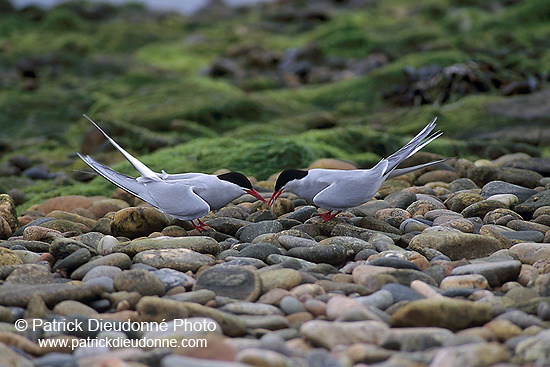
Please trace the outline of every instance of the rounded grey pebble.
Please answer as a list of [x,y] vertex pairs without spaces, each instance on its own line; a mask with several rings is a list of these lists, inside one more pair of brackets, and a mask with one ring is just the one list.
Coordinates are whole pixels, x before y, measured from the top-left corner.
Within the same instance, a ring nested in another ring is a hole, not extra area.
[[275,246],[267,243],[256,243],[252,244],[248,244],[241,250],[236,254],[231,256],[238,257],[249,257],[258,259],[265,262],[268,256],[272,254],[281,254],[281,250]]
[[115,266],[105,265],[100,265],[93,268],[85,274],[83,278],[82,277],[82,281],[86,281],[94,278],[99,277],[105,276],[111,278],[113,278],[119,273],[123,270]]
[[313,206],[309,205],[307,205],[298,208],[284,217],[284,218],[289,219],[294,219],[299,221],[303,223],[304,222],[310,218],[311,216],[317,212],[317,208]]
[[388,290],[392,295],[393,299],[395,303],[402,301],[413,301],[425,298],[424,296],[420,294],[408,287],[401,284],[393,283],[389,283],[382,286],[382,290]]
[[312,247],[317,246],[320,244],[318,242],[305,238],[298,237],[287,235],[282,235],[278,237],[279,244],[280,243],[286,250],[296,247]]
[[379,257],[371,260],[367,263],[370,265],[389,267],[400,269],[409,269],[420,270],[417,265],[407,260],[398,257],[392,256],[382,256],[384,257]]
[[162,269],[151,271],[155,276],[163,282],[166,287],[166,290],[168,290],[178,286],[189,287],[193,285],[195,281],[192,277],[186,274],[176,270],[167,268],[162,268]]
[[371,294],[366,296],[356,297],[355,300],[365,306],[371,306],[379,309],[384,310],[390,306],[394,303],[394,299],[392,294],[389,290],[381,289]]
[[82,265],[86,263],[90,260],[91,256],[90,252],[85,248],[80,248],[66,257],[56,262],[52,269],[55,270],[66,269],[70,271],[77,268]]
[[286,296],[281,299],[279,307],[280,307],[283,312],[287,315],[306,311],[305,307],[304,306],[301,301],[299,301],[296,297],[292,296]]
[[251,242],[260,235],[270,233],[277,233],[283,230],[282,225],[277,221],[272,220],[262,221],[263,222],[249,224],[239,229],[236,234],[237,238],[244,242]]
[[83,280],[84,283],[88,285],[99,285],[105,292],[109,292],[111,293],[115,291],[114,282],[113,278],[106,276],[97,276],[99,277],[95,277],[85,280]]

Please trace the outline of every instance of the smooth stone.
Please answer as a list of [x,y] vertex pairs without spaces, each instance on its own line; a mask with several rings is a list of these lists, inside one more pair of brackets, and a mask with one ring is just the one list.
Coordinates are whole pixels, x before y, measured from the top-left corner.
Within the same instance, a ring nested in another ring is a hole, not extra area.
[[250,224],[245,220],[234,218],[217,216],[206,221],[206,225],[207,224],[219,232],[228,234],[234,237],[238,230],[248,224]]
[[460,214],[465,218],[478,217],[482,218],[489,212],[496,209],[505,208],[509,207],[503,203],[499,201],[493,200],[482,200],[468,206],[462,210]]
[[20,246],[26,249],[35,253],[41,253],[48,252],[50,244],[46,242],[39,241],[21,240],[15,240],[11,239],[9,242],[10,248],[16,246]]
[[474,263],[457,267],[452,270],[451,275],[479,274],[484,276],[487,280],[489,285],[492,287],[500,286],[506,282],[515,280],[518,278],[521,268],[521,261],[511,260],[509,261],[488,262],[478,263]]
[[199,253],[217,255],[221,250],[220,246],[217,241],[210,237],[206,236],[200,236],[174,237],[162,236],[162,237],[138,239],[126,243],[122,243],[119,245],[112,248],[112,252],[121,252],[133,257],[137,254],[144,251],[151,250],[178,249],[187,249]]
[[265,221],[272,221],[278,218],[277,217],[277,216],[273,211],[266,209],[262,210],[259,210],[250,214],[245,220],[249,223],[257,223]]
[[255,258],[261,260],[265,262],[268,256],[272,254],[281,254],[281,250],[277,247],[273,245],[266,243],[253,243],[255,244],[250,244],[243,248],[239,253],[234,255],[236,257],[248,257]]
[[[411,216],[410,212],[404,209],[398,208],[388,208],[377,211],[373,218],[381,220],[396,228],[399,228],[400,224],[407,219],[409,219]],[[410,205],[406,208],[413,206],[414,202]]]
[[406,210],[410,215],[411,218],[416,216],[423,215],[428,212],[437,209],[445,209],[444,204],[430,197],[430,199],[417,200],[408,207],[407,206]]
[[544,234],[550,231],[550,226],[545,225],[528,221],[520,220],[512,220],[508,222],[507,221],[506,226],[514,230],[519,231],[538,231]]
[[13,251],[9,249],[5,248],[0,248],[0,266],[13,265],[19,265],[23,264],[23,262],[19,256]]
[[298,313],[307,311],[306,308],[302,302],[295,297],[291,296],[285,296],[280,300],[279,305],[280,308],[286,315]]
[[167,321],[175,319],[184,319],[190,317],[206,317],[215,320],[221,327],[225,335],[235,337],[244,335],[246,332],[246,327],[243,321],[237,316],[219,310],[214,308],[201,305],[197,303],[177,301],[175,300],[150,296],[145,296],[140,299],[136,306],[141,321],[150,322],[158,322]]
[[315,263],[298,258],[293,257],[284,255],[272,254],[266,259],[266,263],[271,265],[274,264],[282,264],[286,267],[288,267],[296,269],[309,267],[313,267],[316,265]]
[[304,222],[310,218],[311,216],[317,212],[317,208],[313,206],[309,205],[305,205],[297,208],[292,212],[284,216],[284,218],[289,219],[294,219],[299,221],[303,223]]
[[141,263],[149,265],[158,269],[165,268],[169,268],[183,272],[191,271],[195,272],[202,266],[215,264],[216,260],[211,256],[206,255],[184,248],[175,248],[171,249],[148,250],[141,252],[134,256],[133,263]]
[[367,307],[371,306],[379,309],[384,310],[393,304],[394,300],[392,292],[386,289],[381,289],[371,294],[366,296],[356,297],[355,300],[361,304]]
[[525,329],[531,326],[543,326],[542,320],[536,316],[532,315],[520,310],[516,310],[512,309],[498,315],[494,320],[505,320],[509,321],[518,326],[522,329]]
[[262,287],[261,279],[255,267],[217,266],[212,266],[199,273],[192,290],[207,289],[213,291],[219,296],[224,296],[245,301],[254,301],[259,297]]
[[546,273],[544,274],[540,274],[538,277],[537,276],[533,285],[533,290],[539,294],[543,297],[545,297],[550,296],[550,273]]
[[156,295],[160,296],[164,295],[166,290],[164,283],[151,272],[143,269],[133,269],[129,270],[125,270],[115,275],[114,279],[114,286],[117,291],[137,292],[144,296],[151,296]]
[[239,315],[279,315],[283,316],[285,314],[277,307],[272,305],[252,302],[243,301],[237,302],[229,303],[219,308],[222,311],[224,311]]
[[178,293],[173,295],[167,296],[170,299],[182,302],[191,302],[200,304],[204,305],[211,301],[215,300],[216,294],[212,291],[204,289],[200,290]]
[[337,345],[351,345],[357,343],[370,343],[379,345],[387,336],[390,331],[388,326],[384,323],[380,321],[372,320],[348,322],[329,321],[321,320],[313,320],[303,323],[300,329],[300,334],[307,340],[315,346],[319,346],[330,350]]
[[350,212],[355,215],[361,217],[370,216],[374,216],[377,211],[384,209],[391,208],[391,204],[384,200],[371,200],[371,201],[353,208],[349,209]]
[[53,283],[55,280],[53,275],[47,267],[39,265],[33,264],[27,264],[22,266],[15,269],[6,279],[4,284],[42,284]]
[[452,194],[446,199],[444,203],[447,208],[455,212],[462,212],[466,208],[471,205],[484,200],[482,196],[476,193],[468,191],[460,191]]
[[450,183],[448,188],[452,193],[465,190],[470,190],[479,189],[479,185],[478,187],[471,179],[465,178],[460,178],[455,180]]
[[105,235],[99,242],[97,248],[98,252],[101,254],[109,253],[111,249],[120,244],[120,242],[114,237],[110,235]]
[[420,221],[416,219],[411,218],[407,218],[409,219],[405,219],[400,225],[399,228],[402,232],[406,233],[415,232],[421,232],[425,229],[429,227],[429,225]]
[[397,227],[392,225],[387,222],[380,219],[367,217],[363,217],[355,224],[360,227],[377,231],[396,234],[400,236],[401,232]]
[[543,176],[536,172],[528,170],[514,168],[502,167],[476,166],[468,171],[468,178],[472,179],[478,186],[483,186],[492,181],[502,181],[529,188],[537,187]]
[[493,195],[487,198],[487,200],[492,200],[499,201],[510,207],[517,205],[519,201],[518,197],[512,194],[496,194],[498,195]]
[[239,319],[243,322],[248,329],[258,329],[275,330],[284,329],[290,327],[289,321],[290,320],[281,315],[238,315]]
[[280,288],[284,289],[289,290],[297,286],[301,283],[302,278],[300,273],[296,270],[292,269],[277,269],[261,272],[260,272],[259,276],[261,280],[262,288],[262,294],[272,289],[276,288]]
[[82,282],[85,284],[90,285],[96,285],[102,287],[105,292],[109,292],[110,293],[115,292],[114,282],[113,278],[112,278],[105,276],[98,276],[100,277],[95,277]]
[[20,226],[19,221],[17,216],[16,207],[15,203],[12,197],[8,194],[2,193],[0,196],[0,217],[8,224],[9,228],[12,233],[17,231]]
[[59,303],[54,307],[52,311],[57,314],[62,316],[75,315],[82,315],[90,317],[98,316],[98,312],[92,308],[80,302],[72,300],[66,300]]
[[270,233],[277,233],[283,230],[282,224],[277,221],[270,220],[249,224],[243,227],[236,232],[236,237],[245,242],[251,242],[260,235]]
[[407,352],[422,351],[430,348],[437,347],[453,342],[455,335],[449,330],[443,328],[431,327],[419,327],[415,328],[393,328],[385,341],[381,345],[393,348],[399,347],[399,350]]
[[547,365],[550,361],[550,357],[548,353],[550,349],[550,333],[546,329],[535,336],[528,337],[518,342],[514,349],[514,359],[517,359],[522,365]]
[[261,260],[254,258],[246,257],[242,257],[228,256],[223,259],[226,261],[219,265],[226,266],[244,266],[248,265],[253,266],[259,269],[264,267],[268,265],[267,264]]
[[322,240],[318,243],[324,246],[327,245],[338,245],[343,247],[346,249],[348,256],[353,256],[364,250],[371,250],[376,251],[376,246],[364,240],[358,238],[345,236],[334,236]]
[[379,257],[372,259],[367,262],[368,265],[380,266],[389,267],[397,269],[407,269],[420,270],[420,268],[415,264],[407,260],[398,257],[392,256],[382,256],[384,257]]
[[33,264],[41,260],[42,255],[39,254],[31,251],[19,249],[14,249],[13,245],[11,249],[17,256],[18,256],[24,264]]
[[474,326],[481,325],[489,321],[493,318],[493,314],[491,305],[484,303],[453,299],[443,297],[439,298],[423,299],[410,302],[396,310],[391,317],[392,325],[399,327],[407,327],[430,326],[446,328],[454,331],[463,329]]
[[159,232],[170,223],[170,218],[165,214],[159,211],[158,209],[149,207],[129,207],[116,212],[111,223],[111,233],[115,236],[122,236],[130,238],[135,238],[148,235],[153,232]]
[[521,204],[523,202],[533,195],[537,193],[536,190],[502,181],[491,181],[482,187],[480,195],[486,199],[492,196],[502,194],[511,194],[515,195],[518,199]]
[[65,238],[56,238],[51,244],[49,249],[49,253],[56,259],[63,259],[67,257],[78,250],[83,249],[88,250],[90,254],[96,255],[99,253],[93,247],[75,239]]
[[402,301],[413,301],[425,298],[424,296],[415,291],[409,287],[401,284],[393,283],[389,283],[382,286],[382,290],[390,291],[394,303]]
[[319,245],[319,243],[313,240],[305,238],[298,237],[287,235],[282,235],[278,237],[279,244],[280,243],[286,250],[296,247],[314,247]]
[[[495,342],[483,342],[454,346],[450,346],[438,349],[435,353],[429,367],[436,367],[441,366],[450,367],[479,366],[500,366],[500,362],[509,362],[511,355],[510,351],[502,344]],[[505,363],[502,367],[506,367]]]
[[250,363],[243,363],[231,361],[223,361],[191,357],[173,354],[171,354],[161,359],[160,367],[174,367],[178,366],[193,367],[250,367]]
[[187,287],[191,287],[195,283],[195,279],[188,275],[176,270],[168,268],[163,268],[153,272],[154,275],[164,283],[167,291],[170,289],[180,286]]
[[67,220],[72,222],[84,224],[85,225],[90,229],[95,225],[96,220],[92,219],[73,213],[57,210],[56,210],[49,213],[48,216],[53,218]]
[[[71,365],[77,363],[75,357],[69,354],[57,352],[51,352],[41,356],[33,359],[32,364],[33,362],[35,367],[45,367],[56,366]],[[24,365],[20,366],[24,367]]]
[[452,289],[457,288],[485,289],[489,289],[489,283],[487,279],[483,275],[477,274],[466,274],[462,275],[455,275],[449,276],[443,279],[438,287],[442,290]]
[[509,250],[517,256],[518,260],[525,264],[533,264],[537,261],[542,259],[546,259],[550,258],[550,244],[540,243],[520,243],[512,246]]
[[245,364],[248,366],[265,366],[274,367],[278,366],[282,367],[286,366],[290,366],[294,365],[293,360],[283,354],[277,352],[272,350],[256,348],[247,348],[238,352],[237,355],[236,360]]
[[347,253],[344,247],[337,245],[332,245],[328,245],[311,247],[298,247],[292,248],[287,251],[287,256],[297,257],[314,263],[325,263],[335,265],[341,264],[345,261],[347,257]]
[[56,262],[52,269],[53,270],[61,270],[63,269],[69,271],[69,272],[77,268],[86,263],[91,259],[92,255],[88,249],[84,248],[80,248],[66,257]]
[[544,190],[546,191],[539,192],[533,195],[527,199],[522,203],[518,205],[514,208],[515,211],[527,219],[534,214],[536,210],[545,206],[550,206],[550,190]]
[[493,238],[476,234],[449,232],[431,232],[429,233],[422,233],[414,237],[409,244],[410,249],[423,253],[423,248],[431,248],[441,252],[452,260],[459,260],[463,258],[470,259],[474,259],[487,256],[501,249],[502,245],[499,241]]
[[416,195],[413,193],[405,191],[397,191],[399,192],[392,193],[385,197],[384,201],[388,202],[392,208],[398,208],[405,209],[415,201],[416,201]]
[[523,218],[518,214],[510,209],[503,208],[499,209],[496,209],[487,213],[483,219],[483,223],[487,224],[506,225],[507,222],[511,220],[517,219],[521,220]]
[[86,274],[88,272],[95,267],[103,265],[110,266],[115,266],[121,269],[129,269],[132,264],[132,261],[128,255],[121,253],[114,253],[108,255],[99,257],[94,259],[87,263],[82,265],[71,273],[70,278],[76,280],[81,280]]
[[106,276],[114,279],[115,276],[121,272],[123,270],[115,266],[104,265],[100,265],[93,268],[85,274],[85,275],[82,279],[82,281],[86,281],[97,277]]
[[103,288],[94,285],[62,283],[40,284],[3,284],[0,288],[0,305],[8,306],[25,307],[31,298],[36,295],[42,297],[45,303],[50,306],[54,305],[68,299],[78,300],[93,299],[99,296],[103,292]]

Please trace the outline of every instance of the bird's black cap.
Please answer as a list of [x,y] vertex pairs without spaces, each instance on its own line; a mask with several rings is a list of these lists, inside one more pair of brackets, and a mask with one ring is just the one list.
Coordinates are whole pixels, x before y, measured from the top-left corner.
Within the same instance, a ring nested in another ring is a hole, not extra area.
[[229,172],[223,174],[217,175],[218,178],[235,184],[241,187],[252,190],[253,188],[252,184],[247,177],[243,174],[239,172]]
[[288,169],[281,172],[277,179],[275,187],[275,191],[278,191],[282,189],[286,184],[287,183],[295,179],[300,179],[304,177],[308,174],[308,171],[304,170],[294,169]]

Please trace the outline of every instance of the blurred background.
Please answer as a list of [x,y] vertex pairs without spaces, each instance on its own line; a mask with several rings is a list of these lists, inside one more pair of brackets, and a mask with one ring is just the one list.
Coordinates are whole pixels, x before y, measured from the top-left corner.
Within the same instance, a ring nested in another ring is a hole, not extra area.
[[436,116],[444,136],[423,149],[438,155],[471,159],[494,159],[505,154],[522,152],[534,157],[550,157],[550,2],[546,0],[280,0],[106,1],[0,0],[0,191],[13,193],[23,208],[45,198],[66,194],[109,195],[114,186],[77,170],[86,168],[74,152],[93,154],[95,158],[133,176],[137,174],[82,116],[85,112],[122,145],[156,171],[178,172],[212,172],[222,168],[240,171],[261,181],[286,168],[306,167],[319,158],[334,158],[351,162],[360,167],[370,167],[382,157],[392,153]]

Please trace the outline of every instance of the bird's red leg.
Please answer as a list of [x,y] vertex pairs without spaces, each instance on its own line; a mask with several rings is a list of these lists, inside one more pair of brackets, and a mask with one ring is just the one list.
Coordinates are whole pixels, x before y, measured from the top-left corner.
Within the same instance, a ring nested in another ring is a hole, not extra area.
[[326,222],[332,219],[338,215],[342,211],[335,211],[333,214],[333,211],[327,211],[329,212],[321,213],[318,215],[322,218],[323,222]]
[[199,219],[197,219],[198,224],[195,224],[193,220],[190,221],[193,226],[197,231],[202,232],[207,230],[206,226],[207,227],[211,227],[205,224]]

